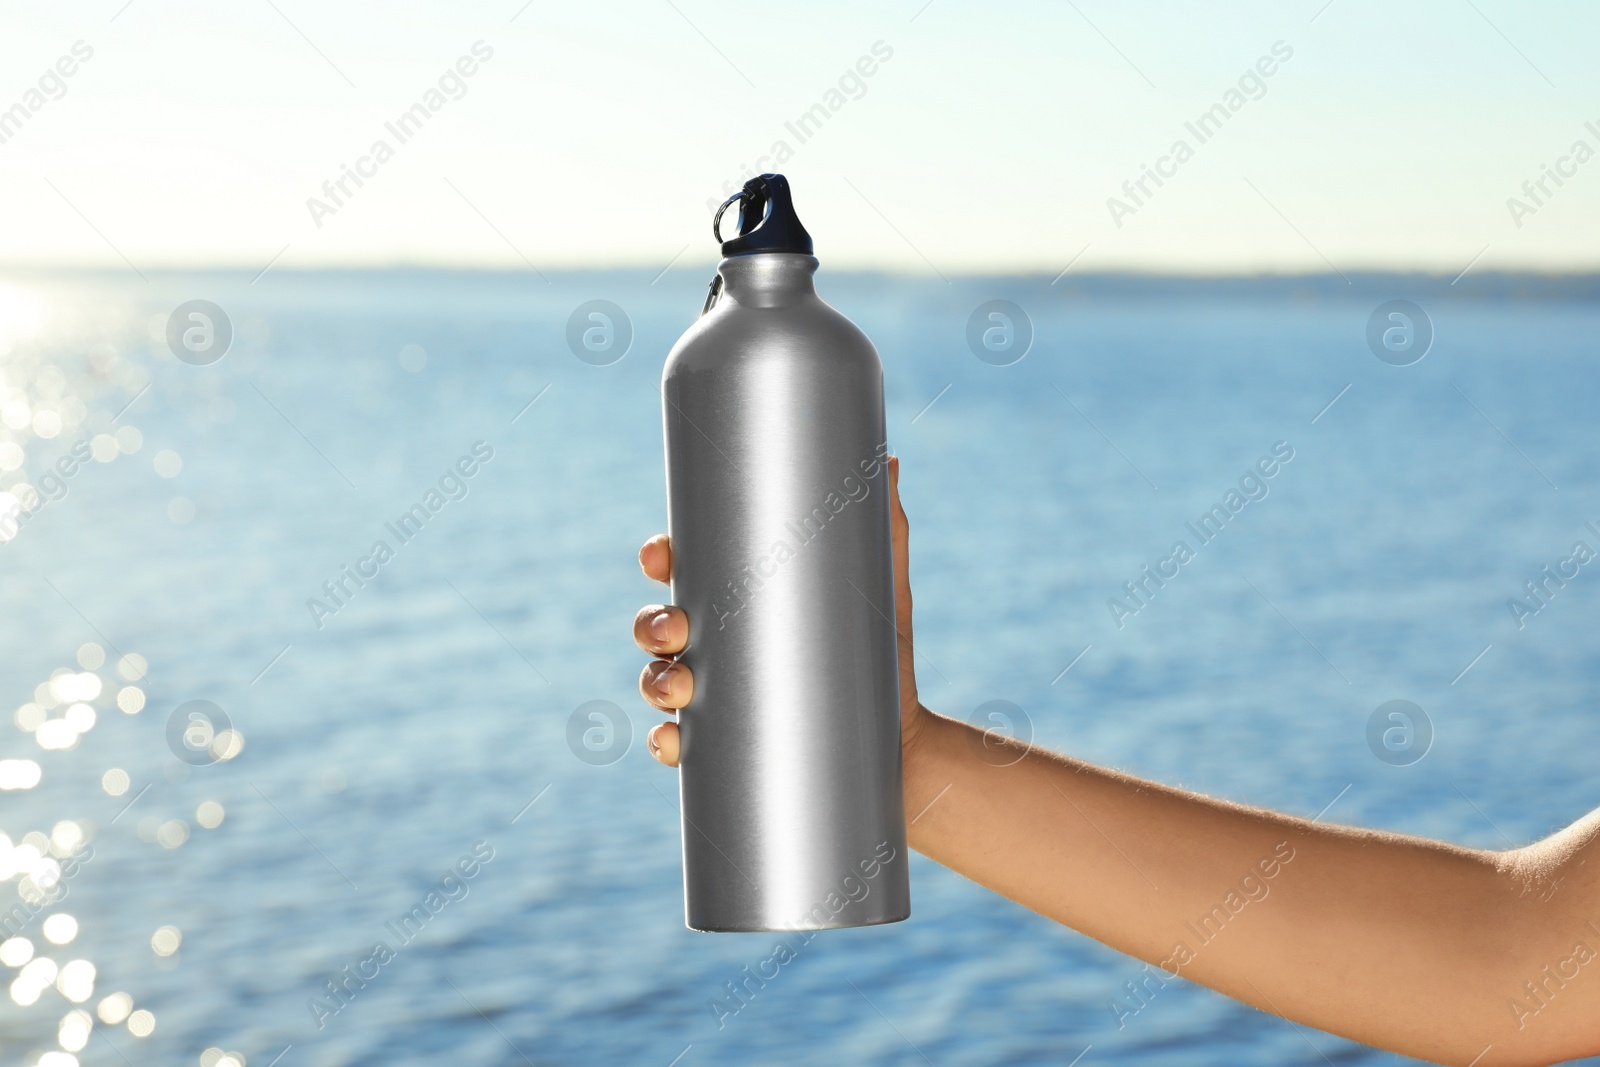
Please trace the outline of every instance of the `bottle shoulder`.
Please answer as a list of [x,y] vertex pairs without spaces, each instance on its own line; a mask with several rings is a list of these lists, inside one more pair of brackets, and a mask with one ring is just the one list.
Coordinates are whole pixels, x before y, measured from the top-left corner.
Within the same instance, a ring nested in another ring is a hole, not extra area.
[[663,376],[721,367],[730,363],[801,358],[824,364],[866,364],[881,373],[881,363],[872,342],[850,319],[814,295],[779,306],[752,306],[724,300],[690,326],[668,353]]

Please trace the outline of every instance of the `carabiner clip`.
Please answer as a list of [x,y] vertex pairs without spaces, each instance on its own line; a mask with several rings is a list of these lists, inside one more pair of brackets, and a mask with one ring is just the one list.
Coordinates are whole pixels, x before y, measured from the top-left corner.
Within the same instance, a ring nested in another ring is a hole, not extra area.
[[[737,201],[742,202],[747,195],[744,189],[728,198],[721,204],[715,214],[713,222],[713,234],[719,248],[723,242],[720,233],[720,222],[726,210]],[[709,312],[716,302],[722,287],[722,279],[720,273],[715,275],[710,284],[707,298],[701,312],[701,316]]]
[[728,207],[737,201],[744,201],[749,195],[747,190],[742,189],[737,193],[733,194],[722,203],[715,214],[713,224],[713,231],[714,237],[719,247],[723,242],[720,233],[720,221]]

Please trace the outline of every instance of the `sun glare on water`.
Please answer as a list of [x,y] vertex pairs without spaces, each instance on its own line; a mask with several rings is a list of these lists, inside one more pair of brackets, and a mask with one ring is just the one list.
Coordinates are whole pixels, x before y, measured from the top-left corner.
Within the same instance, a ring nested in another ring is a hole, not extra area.
[[[78,1067],[96,1033],[137,1062],[146,1061],[126,1039],[143,1040],[156,1033],[161,1004],[137,1004],[141,976],[128,957],[105,958],[98,945],[131,941],[149,946],[138,958],[147,965],[178,966],[185,932],[170,918],[107,917],[68,898],[76,886],[121,879],[115,856],[127,845],[171,854],[190,847],[194,834],[222,833],[226,812],[216,799],[204,799],[183,818],[112,819],[103,804],[132,806],[152,784],[124,768],[141,762],[126,744],[114,745],[105,726],[146,712],[150,664],[139,654],[88,642],[43,678],[3,678],[13,728],[0,742],[0,848],[0,997],[20,1011],[20,1022],[7,1022],[6,1063],[32,1045],[22,1061],[42,1067]],[[0,282],[0,562],[19,540],[48,544],[51,524],[73,520],[62,472],[110,464],[141,449],[145,435],[124,412],[151,381],[146,316],[131,316],[111,303]],[[208,739],[210,758],[218,763],[236,758],[244,748],[243,734],[231,727]],[[196,1048],[182,1057],[209,1067],[242,1067],[243,1053]],[[80,776],[100,787],[48,801],[39,787]],[[181,471],[181,456],[164,450],[154,463],[157,475],[167,479]]]

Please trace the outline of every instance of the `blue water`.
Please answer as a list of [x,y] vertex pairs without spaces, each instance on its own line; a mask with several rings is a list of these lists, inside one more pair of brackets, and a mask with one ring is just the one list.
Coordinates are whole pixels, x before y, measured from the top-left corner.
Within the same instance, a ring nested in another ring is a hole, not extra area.
[[[115,990],[156,1016],[149,1037],[97,1020],[83,1064],[196,1064],[207,1048],[238,1053],[253,1067],[347,1064],[939,1064],[1079,1063],[1229,1064],[1391,1063],[1396,1058],[1259,1013],[1196,986],[1171,985],[1120,1029],[1109,1003],[1141,966],[916,857],[909,923],[820,935],[720,1027],[710,1002],[772,951],[770,935],[702,935],[684,929],[673,774],[649,760],[629,620],[658,593],[634,564],[639,543],[665,525],[658,381],[663,354],[700,307],[706,270],[679,266],[652,284],[654,271],[552,275],[389,272],[10,277],[0,289],[0,365],[14,394],[77,419],[49,439],[4,427],[31,482],[76,440],[135,426],[139,449],[87,465],[0,550],[0,709],[8,715],[90,643],[106,650],[95,726],[62,752],[7,724],[0,756],[38,762],[39,785],[0,795],[0,827],[15,841],[73,819],[95,849],[58,905],[81,929],[60,948],[26,931],[39,953],[96,964],[90,1010]],[[1493,848],[1537,838],[1597,804],[1600,576],[1585,569],[1519,630],[1506,601],[1600,522],[1593,430],[1598,303],[1579,299],[1464,299],[1443,284],[1381,277],[1253,287],[849,277],[823,272],[820,290],[873,336],[885,360],[891,446],[903,457],[924,702],[962,717],[993,698],[1018,704],[1039,743],[1152,778],[1265,806]],[[1194,560],[1119,630],[1106,604],[1281,441],[1294,457]],[[310,1007],[328,979],[362,961],[462,861],[475,871],[336,1013]],[[1407,368],[1380,363],[1363,340],[1368,313],[1389,297],[1418,298],[1438,335],[1425,359]],[[194,297],[225,307],[237,334],[225,359],[207,367],[178,362],[159,336],[169,310]],[[963,335],[971,309],[993,297],[1022,305],[1037,335],[1025,359],[1003,368],[975,359]],[[190,767],[166,738],[172,709],[197,698],[220,705],[245,744],[231,760]],[[568,314],[595,297],[623,306],[635,333],[624,359],[595,367],[567,350]],[[1391,698],[1423,707],[1436,735],[1420,762],[1391,767],[1368,748],[1367,717]],[[0,1057],[53,1048],[68,1004],[53,988],[27,1008],[0,993]],[[613,763],[591,766],[568,746],[568,718],[593,699],[625,708],[632,741]],[[493,453],[409,542],[387,529],[481,441]],[[394,552],[374,578],[318,621],[306,601],[383,539]],[[176,954],[156,956],[150,938],[164,924],[183,932]],[[148,661],[143,680],[116,677],[123,653]],[[143,691],[139,714],[117,711],[116,689]],[[204,800],[227,813],[214,830],[196,821]],[[113,767],[131,784],[110,796],[100,780]],[[156,471],[164,451],[182,458],[174,478]]]

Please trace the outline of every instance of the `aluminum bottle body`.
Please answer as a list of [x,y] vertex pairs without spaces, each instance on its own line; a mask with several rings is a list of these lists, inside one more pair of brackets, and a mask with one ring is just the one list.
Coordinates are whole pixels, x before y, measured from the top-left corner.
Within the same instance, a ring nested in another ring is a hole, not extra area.
[[680,660],[694,672],[694,696],[679,714],[686,920],[692,929],[722,931],[817,929],[895,922],[909,915],[882,366],[868,338],[813,292],[814,257],[793,253],[755,253],[722,260],[722,298],[679,341],[667,359],[662,383],[674,600],[690,617],[690,638]]

